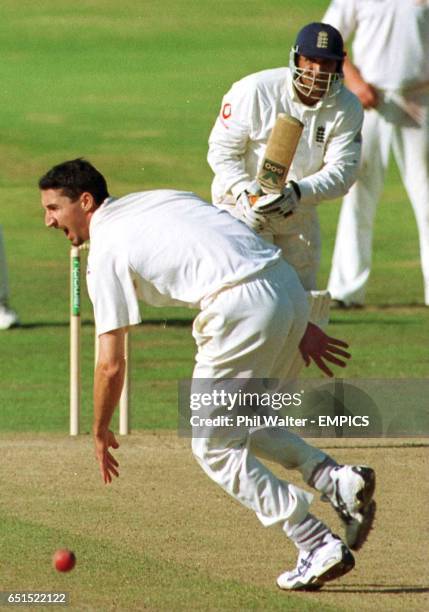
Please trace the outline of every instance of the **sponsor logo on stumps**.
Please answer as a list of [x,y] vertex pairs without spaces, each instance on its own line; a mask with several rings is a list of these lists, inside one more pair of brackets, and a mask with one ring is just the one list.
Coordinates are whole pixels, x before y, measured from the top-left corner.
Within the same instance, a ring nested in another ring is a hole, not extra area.
[[80,315],[80,264],[79,257],[74,257],[72,264],[72,313],[75,317]]

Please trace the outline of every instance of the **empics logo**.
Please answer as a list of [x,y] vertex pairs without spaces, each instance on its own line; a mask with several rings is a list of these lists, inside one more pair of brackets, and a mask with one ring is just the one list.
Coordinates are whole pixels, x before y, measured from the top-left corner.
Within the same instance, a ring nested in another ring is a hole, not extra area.
[[329,39],[328,38],[328,33],[325,31],[320,31],[318,34],[316,46],[318,47],[316,48],[327,48],[328,46]]

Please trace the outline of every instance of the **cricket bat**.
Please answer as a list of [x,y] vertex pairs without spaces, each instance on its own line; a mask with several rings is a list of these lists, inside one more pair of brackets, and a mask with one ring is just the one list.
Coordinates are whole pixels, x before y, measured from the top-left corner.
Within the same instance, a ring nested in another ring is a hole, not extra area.
[[304,125],[301,121],[285,113],[279,113],[268,140],[262,165],[257,175],[257,179],[264,193],[281,193],[285,184],[288,172],[294,157]]

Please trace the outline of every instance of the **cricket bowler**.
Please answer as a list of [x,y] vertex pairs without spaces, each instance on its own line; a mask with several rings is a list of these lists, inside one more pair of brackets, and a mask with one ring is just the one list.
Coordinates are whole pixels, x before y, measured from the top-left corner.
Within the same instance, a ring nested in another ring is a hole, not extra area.
[[[110,483],[118,474],[118,463],[111,451],[119,446],[109,426],[122,389],[124,374],[124,335],[129,326],[140,324],[139,298],[153,305],[192,304],[201,310],[193,322],[193,334],[197,348],[193,378],[196,385],[202,380],[212,380],[221,387],[224,379],[282,379],[299,345],[307,362],[314,361],[328,374],[332,374],[329,365],[345,366],[348,355],[346,343],[329,337],[313,325],[307,325],[309,308],[305,292],[294,270],[283,258],[280,248],[263,240],[243,223],[191,193],[167,189],[134,193],[117,199],[109,195],[105,179],[90,163],[80,158],[53,166],[39,181],[46,226],[63,232],[75,247],[91,240],[86,282],[93,305],[99,349],[94,381],[94,415],[93,432],[96,454],[104,483]],[[333,458],[284,428],[262,428],[253,433],[249,427],[243,426],[219,436],[193,437],[192,448],[197,461],[209,477],[235,499],[254,513],[264,526],[279,525],[298,548],[297,568],[280,574],[276,584],[283,589],[314,589],[349,572],[354,566],[353,550],[359,549],[366,539],[373,523],[375,511],[374,493],[375,476],[371,467],[338,465]],[[312,495],[297,486],[276,477],[256,455],[276,461],[286,468],[299,470],[305,482],[329,500],[344,522],[345,542],[332,533],[329,528],[309,512]],[[208,411],[214,415],[220,408],[209,404]]]

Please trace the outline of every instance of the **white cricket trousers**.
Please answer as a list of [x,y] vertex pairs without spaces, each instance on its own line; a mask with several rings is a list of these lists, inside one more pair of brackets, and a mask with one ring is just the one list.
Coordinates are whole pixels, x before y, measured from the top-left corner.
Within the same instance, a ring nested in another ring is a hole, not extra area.
[[[221,379],[282,378],[288,370],[307,324],[309,307],[305,293],[294,271],[283,260],[244,283],[222,290],[203,309],[194,322],[193,333],[198,348],[194,372],[195,386],[202,379]],[[224,428],[222,434],[198,437],[193,430],[192,449],[199,463],[208,476],[239,502],[256,513],[261,522],[266,526],[285,521],[290,525],[300,522],[307,514],[312,495],[284,480],[280,480],[257,458],[256,454],[280,463],[285,467],[299,469],[305,480],[309,479],[315,467],[326,458],[325,454],[305,443],[302,439],[283,428],[256,429],[240,427],[230,430]],[[221,409],[213,405],[207,413],[212,417],[218,416]]]
[[321,242],[320,225],[316,206],[308,205],[297,209],[290,217],[268,221],[267,226],[261,231],[261,236],[268,241],[273,243],[281,249],[284,258],[296,271],[303,287],[308,291],[317,290],[317,277],[320,265],[321,253]]
[[[419,102],[422,115],[421,125],[409,117],[392,102],[383,102],[377,110],[373,109],[365,112],[361,166],[357,181],[344,198],[340,215],[328,288],[333,298],[341,300],[347,304],[354,303],[363,304],[365,300],[365,291],[371,268],[373,229],[376,207],[381,195],[386,169],[388,165],[390,148],[392,148],[405,187],[413,207],[418,229],[421,264],[423,274],[425,303],[429,306],[429,108],[426,100],[420,96]],[[401,225],[401,217],[396,220]]]

